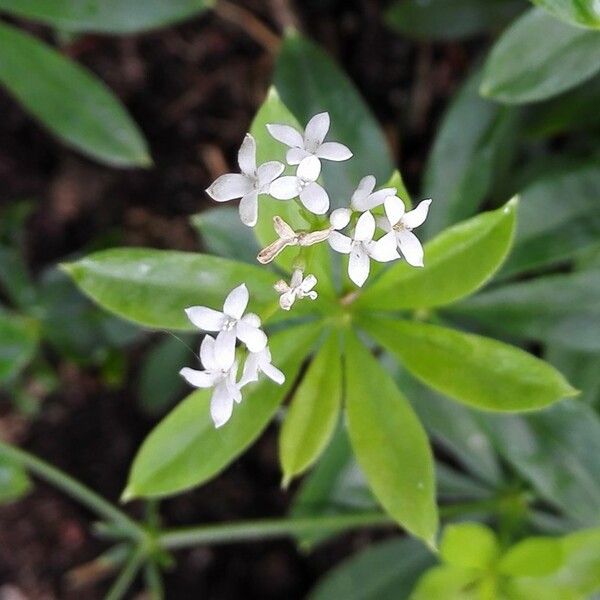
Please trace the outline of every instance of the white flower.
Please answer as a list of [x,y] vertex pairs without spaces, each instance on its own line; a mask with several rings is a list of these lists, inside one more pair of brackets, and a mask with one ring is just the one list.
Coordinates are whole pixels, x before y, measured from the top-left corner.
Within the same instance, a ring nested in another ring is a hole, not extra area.
[[300,163],[295,176],[284,176],[277,179],[270,184],[270,194],[275,198],[281,200],[289,200],[293,198],[298,197],[307,210],[317,215],[325,214],[329,210],[330,201],[327,192],[316,181],[320,174],[321,168],[320,161],[315,157],[308,157]]
[[238,385],[242,386],[258,380],[259,371],[263,373],[271,380],[280,385],[284,383],[285,379],[285,375],[277,368],[271,364],[272,359],[270,349],[266,347],[259,352],[253,352],[249,353],[244,366],[242,377]]
[[381,228],[389,232],[381,239],[388,238],[393,239],[408,263],[416,267],[423,267],[423,249],[420,242],[412,230],[423,224],[427,217],[431,199],[423,200],[415,209],[405,213],[405,207],[403,201],[395,196],[391,196],[386,199],[384,204],[386,217],[377,221]]
[[211,400],[210,411],[215,427],[219,428],[227,422],[232,414],[234,401],[238,404],[242,398],[239,385],[235,383],[236,379],[238,366],[235,360],[229,361],[229,357],[216,352],[216,340],[208,335],[203,339],[200,349],[200,357],[204,370],[197,370],[186,367],[180,370],[180,375],[192,386],[200,388],[214,388]]
[[259,252],[256,259],[262,264],[267,264],[273,260],[283,249],[289,246],[310,246],[326,240],[330,236],[331,228],[313,231],[305,231],[301,230],[297,232],[292,229],[280,216],[276,215],[273,219],[274,228],[279,238],[273,242]]
[[287,162],[291,165],[299,164],[306,158],[312,156],[321,159],[336,161],[343,161],[352,157],[352,152],[343,144],[336,142],[323,142],[330,128],[330,118],[328,112],[323,112],[312,117],[309,121],[303,134],[291,126],[276,124],[267,124],[267,128],[272,137],[290,147],[286,155]]
[[269,186],[284,170],[284,165],[277,161],[267,162],[257,167],[256,162],[256,142],[250,134],[247,133],[238,153],[238,163],[241,171],[240,175],[232,173],[220,176],[206,191],[215,201],[222,202],[240,198],[239,210],[240,218],[245,225],[253,227],[257,223],[258,213],[258,195],[269,193]]
[[252,353],[263,350],[267,343],[267,336],[260,328],[261,324],[260,318],[251,312],[243,316],[249,300],[249,295],[246,285],[242,284],[231,291],[225,300],[222,312],[207,307],[197,306],[187,308],[186,313],[191,322],[197,327],[205,331],[214,332],[219,332],[216,338],[214,351],[219,360],[219,364],[232,364],[235,356],[235,350],[236,338],[242,341]]
[[351,280],[360,287],[365,283],[370,270],[370,258],[382,262],[387,262],[400,258],[396,250],[396,240],[385,236],[377,241],[373,241],[376,225],[373,215],[367,211],[359,217],[352,238],[337,231],[332,231],[329,238],[329,243],[335,251],[349,255],[348,273]]
[[317,291],[312,291],[318,281],[315,276],[311,274],[304,277],[302,269],[295,269],[293,273],[289,284],[283,280],[279,280],[274,286],[276,291],[281,294],[280,299],[280,305],[283,310],[290,310],[295,300],[307,297],[314,301],[318,296]]

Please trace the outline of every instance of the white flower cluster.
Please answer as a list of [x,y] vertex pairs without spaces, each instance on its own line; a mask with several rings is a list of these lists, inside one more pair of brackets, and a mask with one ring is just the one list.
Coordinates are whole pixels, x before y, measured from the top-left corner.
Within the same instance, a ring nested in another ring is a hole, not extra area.
[[[371,260],[389,262],[404,257],[411,266],[423,267],[423,249],[413,230],[425,222],[431,200],[422,201],[413,211],[405,212],[405,204],[396,194],[396,188],[386,188],[375,191],[376,179],[370,174],[360,181],[350,200],[348,208],[340,208],[330,213],[328,226],[296,231],[278,215],[273,218],[274,228],[278,238],[259,253],[256,259],[263,264],[269,263],[287,247],[298,246],[302,248],[327,241],[333,250],[349,255],[348,272],[350,279],[360,287],[368,278]],[[325,141],[330,125],[329,113],[324,112],[311,117],[303,133],[288,125],[268,123],[267,130],[273,138],[288,147],[285,156],[286,164],[296,167],[294,175],[283,175],[286,166],[277,160],[256,165],[256,140],[247,133],[238,153],[239,173],[230,173],[220,176],[206,191],[217,202],[239,199],[239,215],[244,224],[253,228],[258,220],[258,197],[265,194],[282,201],[297,200],[306,212],[319,216],[326,215],[330,207],[330,196],[318,181],[321,171],[321,160],[344,161],[352,157],[351,150],[339,142]],[[206,336],[201,344],[200,357],[205,370],[182,369],[181,374],[193,387],[214,388],[211,403],[211,414],[216,427],[223,425],[231,416],[234,403],[242,401],[241,388],[251,381],[256,381],[260,371],[279,384],[284,382],[284,374],[271,364],[271,356],[259,317],[251,313],[243,315],[249,300],[247,287],[243,283],[229,294],[221,312],[205,307],[192,307],[185,310],[194,325],[204,331],[217,333],[216,337]],[[274,286],[280,297],[279,304],[282,309],[290,310],[296,301],[304,298],[317,299],[316,278],[313,274],[304,275],[303,268],[295,268],[289,284],[281,279]],[[241,379],[237,382],[236,340],[240,340],[248,351]],[[370,212],[384,205],[378,216]],[[383,234],[375,240],[377,228],[381,229]],[[340,232],[348,228],[348,235]]]

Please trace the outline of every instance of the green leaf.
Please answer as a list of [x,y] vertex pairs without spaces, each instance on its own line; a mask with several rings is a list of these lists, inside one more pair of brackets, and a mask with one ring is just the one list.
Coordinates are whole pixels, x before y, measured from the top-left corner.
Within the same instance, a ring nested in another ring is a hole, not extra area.
[[589,163],[578,167],[566,169],[561,172],[542,177],[525,188],[520,194],[519,217],[513,250],[500,274],[506,276],[564,262],[596,244],[600,236],[600,214],[598,210],[598,198],[600,198],[600,170],[597,163]]
[[581,525],[597,524],[600,517],[600,463],[597,459],[600,454],[600,420],[592,409],[578,401],[568,400],[537,414],[519,416],[479,415],[486,426],[498,451],[522,476],[528,480],[543,499],[561,510]]
[[31,482],[25,470],[19,465],[3,457],[0,457],[0,505],[18,500],[28,493],[32,486]]
[[387,271],[358,297],[354,305],[362,310],[396,310],[410,308],[423,308],[447,305],[472,293],[490,279],[505,259],[511,246],[515,226],[517,199],[515,198],[499,209],[485,213],[451,227],[425,245],[425,268],[414,268],[404,261],[399,261]]
[[570,24],[575,25],[598,29],[600,28],[600,14],[597,3],[593,0],[532,0],[533,3],[541,7],[554,16]]
[[266,378],[255,384],[251,384],[243,390],[244,399],[235,409],[230,421],[220,429],[215,428],[210,416],[210,404],[211,390],[199,390],[191,394],[172,410],[154,429],[145,440],[134,459],[124,496],[125,500],[137,497],[164,497],[198,486],[218,474],[255,441],[271,420],[287,394],[293,386],[302,364],[320,331],[319,324],[309,324],[280,332],[271,338],[270,343],[275,365],[283,371],[287,379],[281,387]]
[[212,254],[223,257],[255,264],[257,254],[259,250],[252,228],[247,227],[241,222],[237,207],[227,206],[219,206],[204,211],[191,217],[191,222],[199,234],[205,248]]
[[190,17],[205,10],[213,5],[213,0],[42,0],[0,0],[0,9],[15,15],[44,23],[57,29],[73,32],[92,32],[122,34],[139,32],[166,26]]
[[421,544],[409,538],[388,540],[374,545],[346,560],[327,574],[317,585],[309,596],[309,600],[330,600],[334,599],[353,600],[407,600],[419,576],[434,563],[432,556]]
[[155,328],[196,330],[187,318],[184,309],[193,305],[206,305],[220,310],[227,294],[236,286],[246,282],[250,293],[249,311],[258,312],[277,305],[277,294],[271,289],[277,277],[266,269],[208,255],[138,248],[117,248],[95,253],[76,262],[64,266],[81,290],[104,308],[136,323]]
[[543,10],[534,8],[516,21],[500,38],[493,48],[485,66],[481,91],[483,95],[502,102],[519,104],[538,101],[554,96],[587,80],[600,70],[600,39],[596,32],[567,25],[549,15]]
[[420,0],[396,0],[385,13],[386,22],[394,29],[410,37],[438,40],[451,40],[465,38],[482,34],[512,20],[523,8],[523,3],[518,0],[432,0],[426,2]]
[[425,572],[418,582],[409,600],[430,600],[434,599],[455,600],[478,600],[483,597],[479,592],[479,584],[478,580],[480,576],[477,572],[448,566],[437,566]]
[[68,145],[101,162],[119,167],[150,166],[151,160],[145,139],[137,126],[121,103],[105,84],[94,75],[45,44],[5,23],[0,23],[0,82],[20,104],[47,128]]
[[382,345],[402,362],[408,370],[425,383],[438,391],[466,404],[477,408],[496,411],[517,411],[537,409],[577,393],[558,371],[543,361],[520,349],[495,340],[429,324],[381,318],[370,318],[362,321],[368,332]]
[[580,272],[547,276],[502,286],[482,293],[448,309],[454,314],[460,314],[483,325],[490,331],[513,335],[523,339],[535,339],[569,349],[596,352],[600,350],[600,267]]
[[0,311],[0,383],[5,382],[15,377],[33,358],[37,349],[39,333],[37,324],[31,320],[8,312]]
[[444,530],[440,544],[440,555],[444,562],[452,566],[468,569],[486,570],[493,566],[500,554],[500,548],[494,532],[487,527],[478,523],[462,523],[454,525],[448,525]]
[[346,341],[345,355],[346,383],[346,403],[350,439],[357,458],[375,495],[387,512],[412,534],[422,539],[431,547],[435,547],[435,539],[438,523],[437,507],[435,501],[435,488],[433,459],[427,436],[409,403],[380,364],[353,334],[349,334]]
[[339,341],[336,334],[331,334],[314,358],[293,397],[280,434],[279,445],[279,452],[284,478],[284,487],[294,477],[305,471],[318,459],[330,440],[338,421],[342,397],[342,374]]
[[498,565],[499,573],[515,577],[540,577],[551,574],[559,569],[563,562],[563,545],[559,538],[532,537],[526,539],[511,547],[502,557]]
[[423,185],[424,189],[423,195],[433,199],[433,205],[424,227],[427,232],[439,232],[445,227],[472,215],[490,191],[495,181],[500,181],[513,156],[519,114],[514,108],[499,105],[481,98],[478,91],[482,75],[481,71],[476,71],[466,82],[457,93],[442,121],[426,166]]
[[397,196],[400,197],[405,205],[406,210],[410,210],[413,206],[413,202],[412,198],[407,189],[402,175],[399,170],[395,169],[392,174],[389,180],[385,183],[383,185],[384,188],[392,187],[396,188],[397,192]]
[[0,285],[4,293],[16,307],[22,310],[27,310],[34,304],[37,298],[36,289],[29,275],[26,263],[20,251],[14,248],[4,246],[0,244]]
[[328,111],[332,120],[328,139],[346,144],[355,155],[349,160],[342,162],[323,161],[322,178],[332,201],[332,208],[347,205],[351,195],[361,178],[368,174],[374,174],[380,186],[391,177],[393,165],[385,137],[366,104],[346,75],[322,49],[296,32],[288,32],[284,39],[276,65],[274,78],[275,86],[282,100],[303,127],[312,116],[323,111]]

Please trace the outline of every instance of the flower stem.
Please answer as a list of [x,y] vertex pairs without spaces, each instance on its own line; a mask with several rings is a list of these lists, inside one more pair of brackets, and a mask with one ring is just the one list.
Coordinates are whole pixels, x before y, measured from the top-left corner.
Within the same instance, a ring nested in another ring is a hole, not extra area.
[[144,553],[140,548],[132,553],[118,577],[105,597],[105,600],[119,600],[124,597],[132,583],[144,559]]
[[147,536],[145,529],[124,513],[109,502],[76,480],[41,459],[34,456],[26,451],[0,441],[0,455],[22,465],[40,478],[55,486],[100,516],[107,519],[117,525],[125,534],[134,539],[139,540]]

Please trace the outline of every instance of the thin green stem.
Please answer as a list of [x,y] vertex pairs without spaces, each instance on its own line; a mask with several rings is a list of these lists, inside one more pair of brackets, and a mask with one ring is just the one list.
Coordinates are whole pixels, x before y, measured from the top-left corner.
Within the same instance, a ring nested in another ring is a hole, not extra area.
[[152,600],[163,600],[164,596],[164,590],[160,570],[152,561],[145,566],[145,578],[146,586]]
[[147,537],[143,527],[109,502],[73,478],[39,458],[26,451],[0,441],[0,456],[3,456],[20,464],[37,476],[60,489],[65,493],[78,501],[100,516],[112,522],[122,529],[124,533],[137,540]]
[[144,559],[144,552],[142,549],[138,549],[132,553],[121,572],[106,596],[104,600],[119,600],[124,597],[133,582]]

